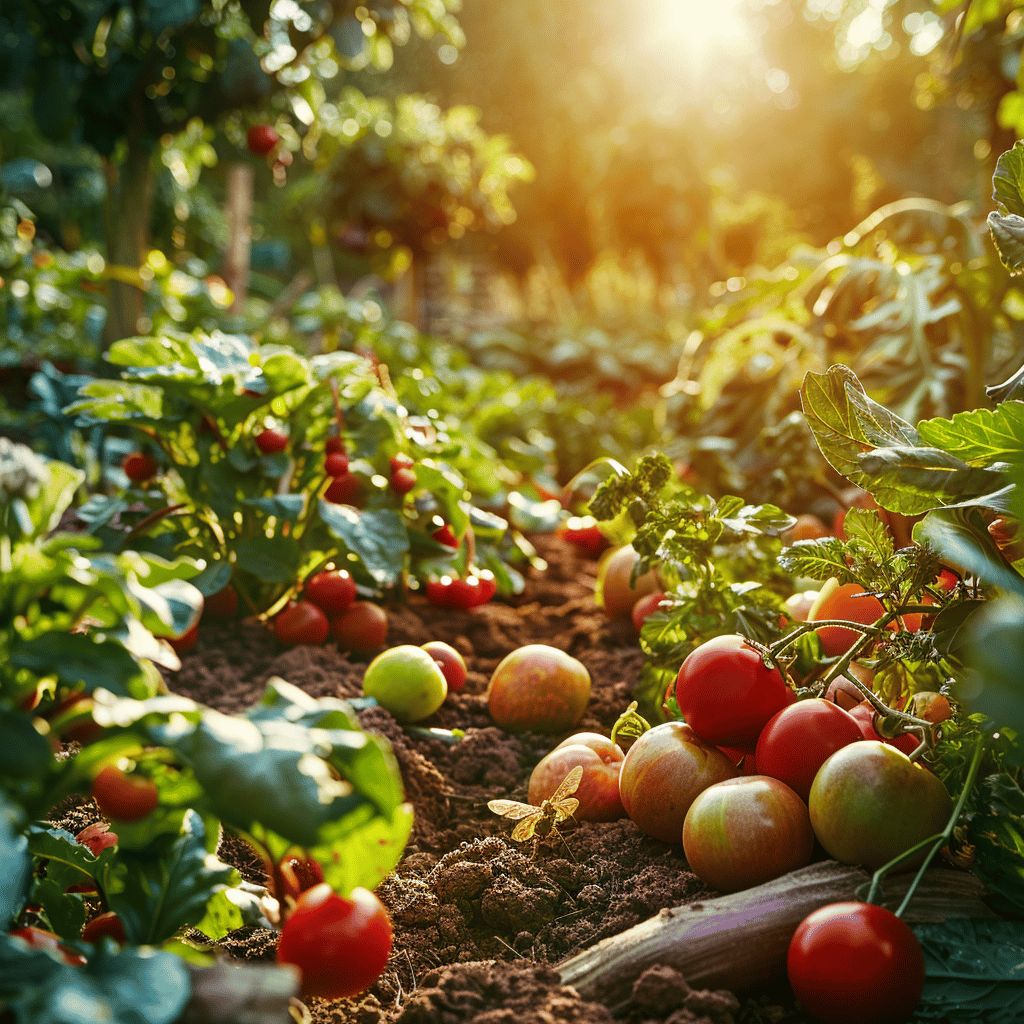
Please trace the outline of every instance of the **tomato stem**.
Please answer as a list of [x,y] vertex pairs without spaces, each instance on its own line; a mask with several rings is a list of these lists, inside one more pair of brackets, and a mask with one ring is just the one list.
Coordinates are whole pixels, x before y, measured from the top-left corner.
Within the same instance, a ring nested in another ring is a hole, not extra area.
[[617,738],[620,734],[626,737],[631,737],[634,741],[651,729],[650,723],[637,712],[638,701],[633,701],[619,717],[613,726],[609,737],[613,743],[617,743]]

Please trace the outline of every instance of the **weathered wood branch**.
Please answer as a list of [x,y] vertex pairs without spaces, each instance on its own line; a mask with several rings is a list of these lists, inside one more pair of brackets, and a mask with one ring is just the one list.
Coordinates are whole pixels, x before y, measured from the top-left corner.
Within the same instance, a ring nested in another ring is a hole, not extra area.
[[[812,911],[831,902],[856,899],[856,891],[870,879],[866,871],[829,861],[809,866],[753,889],[663,911],[629,930],[606,939],[559,964],[562,982],[576,988],[583,995],[614,1007],[629,999],[633,983],[648,967],[660,963],[677,969],[693,987],[740,990],[778,979],[784,968],[787,946],[799,922]],[[905,916],[910,923],[958,918],[993,916],[981,900],[982,885],[973,875],[938,868],[925,876]],[[905,892],[910,877],[890,877],[885,886],[887,901],[894,901]]]
[[178,1024],[286,1024],[290,1021],[289,1008],[291,998],[298,994],[299,976],[295,968],[267,963],[236,963],[220,961],[209,967],[189,967],[193,989],[190,1000]]

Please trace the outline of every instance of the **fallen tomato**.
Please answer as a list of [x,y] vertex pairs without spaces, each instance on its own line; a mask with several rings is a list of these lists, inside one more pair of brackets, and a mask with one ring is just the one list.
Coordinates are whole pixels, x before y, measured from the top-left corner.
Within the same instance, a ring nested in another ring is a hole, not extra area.
[[416,722],[428,717],[440,708],[447,694],[447,683],[441,668],[429,653],[420,647],[404,644],[382,652],[370,663],[365,672],[362,686],[364,695],[374,698],[400,722]]
[[591,680],[589,672],[581,662],[561,650],[547,645],[530,644],[509,653],[494,670],[487,691],[488,710],[497,726],[510,731],[563,732],[575,726],[583,716],[590,696]]
[[441,641],[431,641],[421,646],[437,663],[445,677],[449,692],[454,693],[462,692],[467,678],[467,667],[464,658],[454,647]]
[[905,922],[883,907],[854,901],[830,904],[811,913],[798,925],[788,948],[787,971],[791,987],[802,1008],[823,1024],[902,1024],[913,1016],[922,996],[925,974],[923,954],[916,938]]
[[328,618],[321,609],[311,602],[303,600],[291,603],[275,617],[273,625],[275,635],[281,643],[291,646],[304,644],[319,645],[326,641],[330,633],[330,624]]
[[301,894],[282,928],[277,953],[277,962],[292,964],[302,972],[302,995],[338,998],[354,996],[368,988],[382,973],[387,963],[392,944],[392,925],[386,910],[374,894],[363,888],[353,889],[350,899],[337,895],[327,884],[319,884]]
[[344,612],[330,621],[331,635],[343,649],[358,653],[369,653],[380,649],[386,642],[389,623],[385,611],[373,602],[356,601]]
[[566,739],[541,759],[530,775],[527,800],[536,807],[550,797],[573,769],[578,766],[583,767],[583,776],[573,796],[580,802],[573,816],[580,821],[606,822],[625,817],[625,812],[619,792],[619,776],[624,757],[623,751],[607,737],[597,733],[579,733]]

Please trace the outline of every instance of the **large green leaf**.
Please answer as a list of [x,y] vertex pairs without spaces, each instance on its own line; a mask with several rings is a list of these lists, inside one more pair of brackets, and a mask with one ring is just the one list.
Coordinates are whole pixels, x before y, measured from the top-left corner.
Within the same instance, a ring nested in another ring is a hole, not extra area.
[[236,563],[238,568],[253,575],[259,580],[278,583],[292,583],[297,577],[302,556],[300,545],[293,537],[257,537],[239,543],[236,549]]
[[917,427],[923,443],[938,448],[972,465],[989,465],[1000,461],[1024,462],[1024,401],[1007,401],[992,409],[978,409],[957,413],[948,419],[937,418],[920,422]]
[[389,586],[397,582],[404,568],[405,556],[409,549],[409,539],[403,518],[399,512],[388,509],[360,510],[347,506],[337,505],[321,500],[319,505],[321,518],[331,533],[344,544],[349,551],[357,555],[374,580],[381,586]]
[[1019,921],[963,919],[917,925],[914,930],[925,956],[926,982],[923,997],[914,1019],[918,1021],[941,1021],[945,1024],[1016,1024],[1024,1018],[1024,934]]
[[143,384],[118,381],[95,380],[80,388],[78,400],[66,407],[64,411],[67,415],[80,417],[85,423],[122,422],[134,422],[160,425],[164,415],[163,393],[160,388]]
[[992,198],[1008,213],[1024,217],[1024,143],[1019,139],[1011,149],[1001,154],[997,161],[993,177],[993,191]]
[[30,670],[43,679],[53,674],[65,685],[72,687],[84,685],[89,691],[101,687],[117,694],[128,695],[135,692],[135,685],[141,677],[140,666],[119,641],[88,634],[71,634],[63,632],[52,632],[12,645],[11,664]]

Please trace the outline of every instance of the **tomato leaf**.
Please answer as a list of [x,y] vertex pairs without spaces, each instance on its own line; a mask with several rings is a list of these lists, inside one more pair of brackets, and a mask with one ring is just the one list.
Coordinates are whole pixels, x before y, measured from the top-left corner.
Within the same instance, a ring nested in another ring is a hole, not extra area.
[[293,537],[257,537],[241,541],[236,548],[237,567],[259,579],[289,584],[297,578],[302,556],[300,545]]
[[1014,1024],[1024,1018],[1024,943],[1019,922],[1004,920],[971,920],[967,919],[917,925],[914,929],[925,956],[926,982],[921,1004],[914,1020],[965,1024],[976,1021],[988,1024]]
[[348,550],[357,556],[376,583],[382,586],[392,586],[400,577],[404,564],[405,555],[409,549],[409,539],[402,517],[398,512],[388,509],[357,510],[348,506],[337,505],[321,500],[319,505],[320,517],[332,535],[341,540]]
[[1005,401],[994,409],[978,409],[957,413],[948,419],[938,418],[922,421],[917,425],[922,441],[973,465],[990,465],[996,462],[1024,460],[1024,401]]

